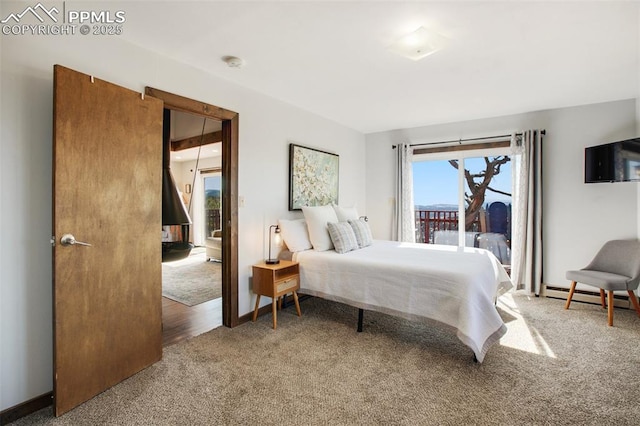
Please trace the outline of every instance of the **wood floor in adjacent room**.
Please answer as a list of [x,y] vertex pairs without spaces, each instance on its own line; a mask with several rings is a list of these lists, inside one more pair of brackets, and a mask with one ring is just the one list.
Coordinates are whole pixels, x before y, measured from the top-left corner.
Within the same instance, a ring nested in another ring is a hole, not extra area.
[[214,299],[191,307],[164,297],[163,298],[162,318],[163,326],[163,346],[165,347],[204,333],[222,325],[222,298]]

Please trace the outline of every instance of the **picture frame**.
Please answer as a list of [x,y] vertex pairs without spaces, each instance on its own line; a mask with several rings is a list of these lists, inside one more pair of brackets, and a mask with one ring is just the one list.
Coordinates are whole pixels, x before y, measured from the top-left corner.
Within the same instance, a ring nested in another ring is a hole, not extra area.
[[289,151],[289,165],[290,169],[289,190],[289,211],[300,210],[302,206],[316,206],[338,204],[339,174],[339,155],[291,143]]

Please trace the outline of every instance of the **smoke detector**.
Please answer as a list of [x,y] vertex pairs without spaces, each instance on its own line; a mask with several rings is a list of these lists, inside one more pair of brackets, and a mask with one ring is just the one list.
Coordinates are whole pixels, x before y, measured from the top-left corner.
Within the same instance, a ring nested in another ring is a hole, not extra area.
[[240,58],[233,56],[226,56],[221,59],[230,67],[235,68],[239,68],[243,67],[244,63],[244,60]]

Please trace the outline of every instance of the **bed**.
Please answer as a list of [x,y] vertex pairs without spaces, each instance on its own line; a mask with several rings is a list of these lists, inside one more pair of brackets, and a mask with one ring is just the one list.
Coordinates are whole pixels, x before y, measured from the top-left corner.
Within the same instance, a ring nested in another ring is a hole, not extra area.
[[489,348],[505,334],[506,328],[495,307],[496,298],[513,287],[508,274],[497,259],[491,252],[481,249],[428,244],[404,243],[391,241],[373,240],[372,245],[340,254],[333,250],[318,251],[313,249],[293,252],[292,259],[300,264],[300,292],[350,305],[361,309],[378,311],[412,320],[432,320],[454,329],[458,338],[473,351],[476,361],[482,362]]

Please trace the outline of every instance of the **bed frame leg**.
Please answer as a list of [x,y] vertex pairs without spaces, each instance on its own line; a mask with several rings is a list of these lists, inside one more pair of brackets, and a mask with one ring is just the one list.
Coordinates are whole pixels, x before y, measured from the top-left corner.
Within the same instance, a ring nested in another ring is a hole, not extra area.
[[363,316],[364,310],[360,308],[359,307],[358,316],[358,321],[357,332],[362,332],[363,328]]

